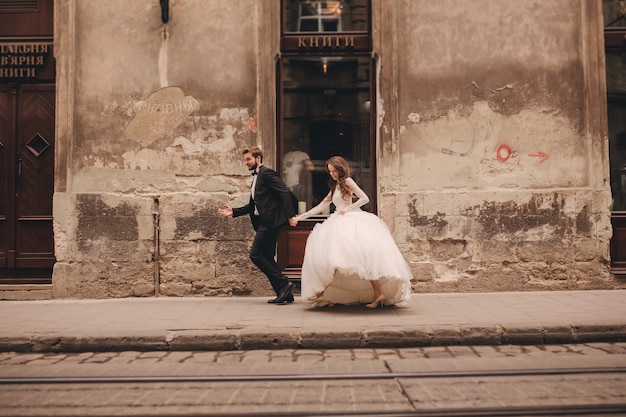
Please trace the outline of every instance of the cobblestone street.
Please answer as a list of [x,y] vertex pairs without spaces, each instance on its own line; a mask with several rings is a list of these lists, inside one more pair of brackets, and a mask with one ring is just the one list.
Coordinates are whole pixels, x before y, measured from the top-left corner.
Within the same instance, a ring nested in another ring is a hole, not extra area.
[[[525,346],[455,346],[391,349],[299,350],[268,350],[213,352],[112,352],[63,354],[59,353],[24,354],[9,352],[0,354],[0,375],[3,385],[0,395],[0,414],[25,416],[58,415],[220,415],[228,414],[273,415],[284,412],[293,415],[327,415],[333,413],[405,412],[410,414],[434,410],[513,407],[566,408],[576,406],[603,406],[626,407],[626,372],[615,372],[626,365],[626,343],[592,343],[588,344]],[[16,381],[11,378],[39,378],[43,380]],[[94,379],[58,381],[69,377]]]

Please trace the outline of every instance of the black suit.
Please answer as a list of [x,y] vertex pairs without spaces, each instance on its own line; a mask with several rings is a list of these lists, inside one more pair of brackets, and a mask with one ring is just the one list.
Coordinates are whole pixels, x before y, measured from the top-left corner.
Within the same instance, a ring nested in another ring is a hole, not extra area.
[[[274,259],[276,248],[277,236],[281,227],[292,217],[296,215],[290,192],[274,170],[262,165],[258,169],[253,200],[251,195],[248,205],[233,209],[233,217],[249,214],[256,233],[250,253],[250,259],[268,278],[274,290],[278,294],[280,290],[290,283],[288,278],[282,275],[278,266]],[[259,215],[254,215],[255,205]]]

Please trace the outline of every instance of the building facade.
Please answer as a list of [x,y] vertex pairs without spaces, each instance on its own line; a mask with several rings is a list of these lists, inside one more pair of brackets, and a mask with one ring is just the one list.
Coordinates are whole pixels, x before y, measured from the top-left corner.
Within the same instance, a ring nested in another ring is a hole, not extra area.
[[[248,218],[226,219],[216,213],[224,204],[237,205],[247,202],[251,179],[241,158],[241,149],[258,144],[264,151],[266,164],[276,169],[299,198],[301,211],[323,198],[325,183],[324,160],[337,153],[352,161],[356,178],[373,200],[368,208],[384,219],[412,270],[414,292],[566,290],[625,288],[625,281],[611,271],[612,204],[605,67],[603,3],[595,0],[507,1],[358,0],[328,1],[268,0],[174,0],[150,1],[54,0],[55,126],[51,223],[54,261],[46,291],[34,285],[3,297],[105,298],[139,296],[245,296],[270,295],[269,283],[247,258],[253,232]],[[284,232],[278,246],[278,262],[296,282],[307,233],[323,216]],[[52,139],[29,134],[24,143],[42,156]],[[47,285],[24,274],[10,283]]]

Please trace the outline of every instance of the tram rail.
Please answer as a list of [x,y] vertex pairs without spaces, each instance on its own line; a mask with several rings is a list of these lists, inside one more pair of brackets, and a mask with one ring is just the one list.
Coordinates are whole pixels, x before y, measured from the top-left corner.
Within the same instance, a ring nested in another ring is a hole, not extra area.
[[282,381],[343,380],[386,379],[419,378],[455,378],[478,377],[521,376],[563,375],[582,374],[626,373],[626,367],[591,367],[587,368],[524,369],[504,370],[441,371],[425,372],[405,372],[358,373],[288,374],[234,375],[223,375],[173,376],[112,376],[35,377],[0,377],[0,384],[56,384],[79,383],[165,383],[210,382]]
[[[39,384],[43,385],[74,384],[154,384],[259,382],[296,381],[352,380],[402,380],[422,378],[470,378],[547,376],[556,375],[605,374],[626,374],[626,367],[583,367],[579,368],[486,370],[397,372],[363,373],[351,374],[343,373],[236,375],[159,376],[61,376],[39,377],[0,377],[0,385],[28,385]],[[286,411],[268,413],[251,411],[244,413],[219,413],[231,417],[263,417],[267,416],[288,417],[323,417],[346,416],[398,417],[407,416],[419,417],[530,416],[601,416],[605,415],[626,416],[626,402],[622,403],[555,405],[537,405],[519,406],[450,408],[424,409],[413,409],[397,411],[382,410],[362,411]],[[179,415],[187,417],[204,417],[216,414],[191,413]],[[92,410],[88,415],[100,417],[113,417],[115,414],[98,414],[97,410]],[[151,417],[164,414],[156,412],[144,414],[132,414],[136,417]]]

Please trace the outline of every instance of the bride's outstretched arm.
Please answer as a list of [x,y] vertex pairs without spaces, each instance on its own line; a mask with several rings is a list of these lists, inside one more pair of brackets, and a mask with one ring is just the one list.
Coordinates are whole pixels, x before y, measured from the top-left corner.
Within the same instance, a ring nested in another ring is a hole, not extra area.
[[319,204],[308,211],[304,213],[297,216],[297,220],[300,221],[305,219],[313,215],[317,214],[322,213],[324,209],[330,206],[332,199],[330,192],[329,193]]

